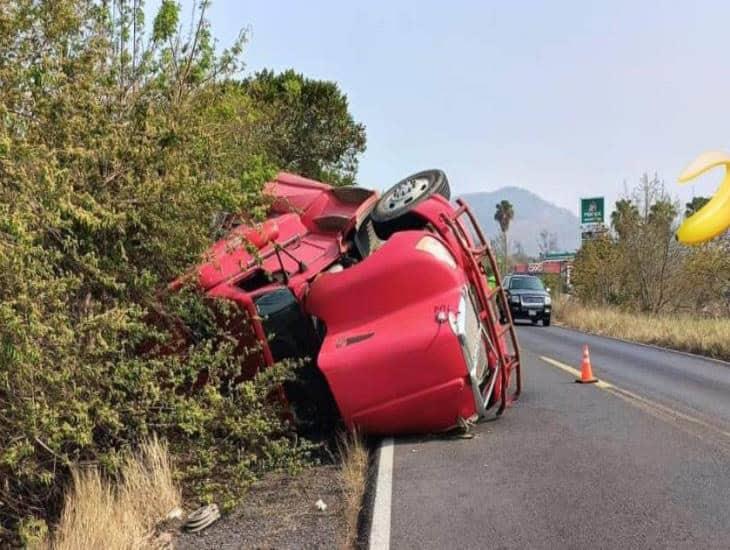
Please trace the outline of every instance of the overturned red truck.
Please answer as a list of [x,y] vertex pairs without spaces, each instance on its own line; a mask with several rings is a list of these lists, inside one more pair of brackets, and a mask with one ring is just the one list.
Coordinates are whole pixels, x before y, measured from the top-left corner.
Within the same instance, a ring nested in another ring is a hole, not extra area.
[[[371,434],[434,432],[467,426],[498,402],[498,415],[521,391],[519,350],[508,307],[504,324],[500,324],[500,303],[506,303],[492,250],[467,204],[460,200],[450,204],[448,180],[441,170],[426,170],[402,180],[383,194],[357,187],[336,187],[283,172],[264,188],[272,201],[267,220],[259,225],[239,225],[210,249],[205,262],[194,270],[195,284],[210,297],[234,301],[248,318],[249,338],[260,343],[262,367],[284,359],[306,360],[297,382],[285,387],[294,419],[324,424],[339,416],[348,428]],[[514,373],[515,393],[508,391]],[[497,285],[486,283],[491,274]]]

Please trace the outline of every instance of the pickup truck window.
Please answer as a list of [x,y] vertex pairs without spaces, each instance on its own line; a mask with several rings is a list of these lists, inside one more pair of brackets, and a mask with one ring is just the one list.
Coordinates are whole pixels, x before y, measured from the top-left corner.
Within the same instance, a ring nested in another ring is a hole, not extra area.
[[545,290],[542,282],[539,278],[535,277],[512,277],[509,282],[509,289],[537,290]]

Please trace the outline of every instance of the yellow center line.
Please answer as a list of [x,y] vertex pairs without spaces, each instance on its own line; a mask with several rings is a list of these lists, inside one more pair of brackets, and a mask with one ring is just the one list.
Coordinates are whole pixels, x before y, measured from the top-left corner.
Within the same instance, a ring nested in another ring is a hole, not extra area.
[[[592,385],[619,397],[640,409],[662,419],[669,421],[676,421],[680,420],[704,428],[717,434],[725,438],[730,439],[730,432],[708,423],[700,419],[654,401],[605,381],[601,380]],[[582,375],[579,370],[561,362],[546,356],[540,356],[541,360],[568,373],[577,379]],[[695,432],[691,432],[698,436],[700,435]]]

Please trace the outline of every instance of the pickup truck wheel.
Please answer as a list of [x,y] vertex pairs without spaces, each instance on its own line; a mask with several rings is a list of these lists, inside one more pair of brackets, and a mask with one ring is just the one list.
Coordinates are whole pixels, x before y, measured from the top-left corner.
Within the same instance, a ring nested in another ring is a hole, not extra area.
[[552,317],[548,316],[544,318],[543,319],[542,323],[544,327],[546,327],[550,326],[551,322],[551,318]]
[[371,218],[375,224],[382,224],[396,220],[408,212],[416,205],[434,194],[438,194],[449,200],[450,196],[450,188],[445,173],[440,170],[434,169],[420,172],[412,175],[400,181],[385,192],[376,204],[371,214]]

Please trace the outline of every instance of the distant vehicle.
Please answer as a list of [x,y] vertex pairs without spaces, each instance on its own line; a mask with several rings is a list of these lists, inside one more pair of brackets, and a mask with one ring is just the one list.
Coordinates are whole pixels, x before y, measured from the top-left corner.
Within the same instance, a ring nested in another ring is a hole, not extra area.
[[207,261],[170,285],[173,290],[191,282],[207,296],[233,302],[241,313],[240,348],[261,350],[242,367],[244,379],[275,362],[290,359],[306,362],[295,380],[284,387],[294,420],[326,427],[333,415],[342,419],[347,428],[373,434],[432,432],[467,426],[499,402],[499,415],[510,401],[507,391],[513,372],[516,376],[515,398],[521,390],[519,354],[515,330],[509,317],[499,324],[497,302],[505,297],[492,250],[468,205],[464,201],[449,202],[449,183],[441,170],[427,170],[402,180],[379,197],[375,191],[356,187],[336,187],[283,172],[265,187],[272,203],[266,221],[260,225],[240,224],[208,251]]
[[550,326],[552,306],[549,290],[545,288],[541,279],[535,276],[514,274],[504,277],[504,286],[512,319],[529,319],[534,325],[541,321],[543,326]]

